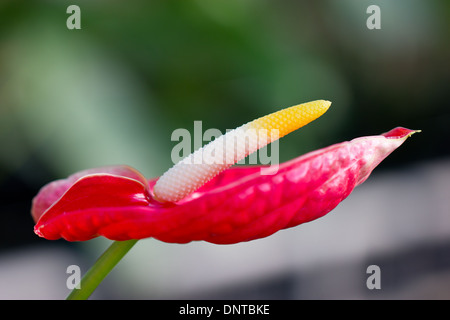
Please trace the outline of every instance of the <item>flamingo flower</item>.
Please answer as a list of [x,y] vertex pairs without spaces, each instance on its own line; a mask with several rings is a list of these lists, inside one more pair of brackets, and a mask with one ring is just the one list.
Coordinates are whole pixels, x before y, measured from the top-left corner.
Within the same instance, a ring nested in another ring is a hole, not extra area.
[[364,182],[379,163],[416,131],[398,127],[380,135],[362,137],[314,151],[279,165],[276,172],[264,172],[267,166],[231,166],[259,148],[320,117],[330,106],[331,102],[320,100],[291,107],[252,121],[220,137],[175,165],[159,178],[148,180],[136,170],[127,166],[117,166],[91,169],[74,174],[63,180],[57,180],[43,187],[33,200],[32,215],[36,223],[35,234],[50,240],[63,238],[69,241],[82,241],[101,236],[114,240],[142,239],[152,237],[166,242],[183,243],[200,240],[218,244],[230,244],[262,238],[281,230],[314,220],[327,214],[352,192],[355,187]]

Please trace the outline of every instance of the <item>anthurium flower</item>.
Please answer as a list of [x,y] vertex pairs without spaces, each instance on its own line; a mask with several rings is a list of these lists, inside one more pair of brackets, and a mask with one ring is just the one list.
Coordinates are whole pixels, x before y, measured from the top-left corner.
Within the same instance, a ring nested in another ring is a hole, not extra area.
[[[35,231],[39,236],[49,239],[63,238],[70,241],[82,241],[101,236],[114,240],[126,240],[152,237],[166,242],[179,243],[202,240],[218,244],[230,244],[262,238],[281,230],[314,220],[328,213],[350,194],[355,187],[364,182],[379,163],[416,131],[399,127],[381,135],[362,137],[314,151],[279,165],[276,174],[261,175],[262,166],[246,166],[229,168],[230,164],[217,166],[194,163],[182,167],[175,165],[166,176],[148,180],[134,169],[126,166],[116,166],[83,171],[44,186],[33,200],[32,215],[36,222]],[[276,113],[277,121],[264,117],[256,120],[258,125],[270,128],[278,126],[281,136],[315,119],[327,110],[330,104],[322,101],[296,106],[288,112]],[[307,121],[295,119],[299,112],[305,114],[309,114]],[[284,128],[286,117],[292,120]],[[239,157],[249,153],[245,152],[232,161],[238,161]],[[177,188],[177,183],[188,187]],[[273,141],[266,137],[266,143]],[[158,184],[164,186],[158,191]],[[223,155],[226,159],[227,151]]]

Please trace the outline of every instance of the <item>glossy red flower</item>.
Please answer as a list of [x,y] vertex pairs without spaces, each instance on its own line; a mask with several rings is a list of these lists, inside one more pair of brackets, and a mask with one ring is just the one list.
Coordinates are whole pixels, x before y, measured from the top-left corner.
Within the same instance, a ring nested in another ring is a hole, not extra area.
[[140,239],[151,237],[167,242],[182,243],[199,240],[220,244],[231,244],[266,237],[282,229],[289,228],[321,217],[333,209],[352,192],[355,187],[365,181],[376,166],[416,131],[398,127],[382,135],[357,138],[351,141],[339,143],[304,155],[280,165],[275,175],[260,175],[260,166],[234,167],[222,172],[190,195],[174,203],[162,203],[155,200],[153,189],[157,179],[146,180],[138,171],[126,166],[93,169],[77,173],[64,180],[55,181],[43,187],[33,200],[32,215],[36,222],[35,231],[39,236],[49,239],[63,238],[70,241],[82,241],[101,236],[114,240]]

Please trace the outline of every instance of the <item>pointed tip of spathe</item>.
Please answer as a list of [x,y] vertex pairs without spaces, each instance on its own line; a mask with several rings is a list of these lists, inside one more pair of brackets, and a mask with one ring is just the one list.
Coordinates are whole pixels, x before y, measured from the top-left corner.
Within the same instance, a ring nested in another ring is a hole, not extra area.
[[420,131],[422,130],[414,130],[403,127],[397,127],[387,132],[382,134],[385,138],[392,139],[406,139],[412,136],[413,134],[422,132]]

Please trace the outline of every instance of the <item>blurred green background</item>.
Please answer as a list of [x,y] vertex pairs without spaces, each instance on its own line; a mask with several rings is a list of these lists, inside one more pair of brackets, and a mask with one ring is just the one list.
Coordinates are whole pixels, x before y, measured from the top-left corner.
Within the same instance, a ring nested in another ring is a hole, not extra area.
[[[171,166],[170,151],[176,143],[170,140],[171,132],[179,127],[193,131],[193,120],[203,120],[203,129],[217,128],[224,132],[248,121],[288,106],[317,99],[326,99],[333,102],[331,109],[320,119],[282,139],[280,143],[280,161],[284,161],[309,151],[359,136],[380,134],[398,126],[423,130],[385,160],[374,174],[393,171],[417,164],[447,158],[450,154],[450,64],[450,2],[445,0],[360,1],[352,0],[290,1],[286,0],[104,1],[2,1],[0,5],[0,213],[4,228],[0,234],[0,255],[36,246],[50,247],[59,246],[72,250],[85,249],[84,245],[62,241],[49,242],[34,235],[30,212],[31,199],[45,183],[83,169],[114,164],[129,164],[149,177],[158,176]],[[370,30],[366,27],[367,7],[375,3],[381,7],[381,30]],[[68,30],[66,7],[76,3],[81,9],[81,30]]]

